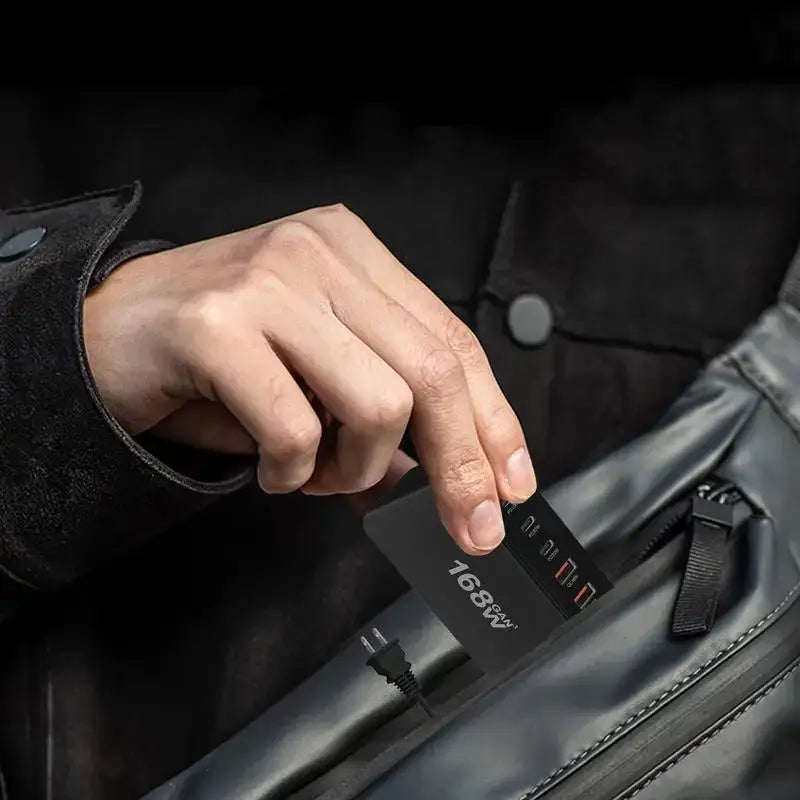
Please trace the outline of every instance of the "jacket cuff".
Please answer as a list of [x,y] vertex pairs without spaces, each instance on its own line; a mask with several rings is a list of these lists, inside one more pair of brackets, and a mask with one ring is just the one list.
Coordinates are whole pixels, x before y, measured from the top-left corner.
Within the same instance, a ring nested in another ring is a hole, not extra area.
[[90,281],[90,287],[93,287],[105,280],[117,267],[128,261],[137,257],[174,248],[174,244],[165,240],[157,239],[135,241],[114,242],[103,255],[100,262],[93,272]]
[[103,407],[89,370],[83,342],[83,304],[88,288],[124,260],[152,250],[131,251],[114,245],[140,203],[141,188],[138,183],[121,189],[0,214],[0,243],[19,231],[42,227],[47,232],[37,247],[0,267],[0,410],[5,422],[0,457],[0,617],[3,613],[3,586],[6,598],[32,588],[51,588],[73,579],[98,563],[158,532],[213,500],[242,486],[253,475],[251,458],[216,459],[204,468],[204,478],[191,477],[162,462],[128,435]]

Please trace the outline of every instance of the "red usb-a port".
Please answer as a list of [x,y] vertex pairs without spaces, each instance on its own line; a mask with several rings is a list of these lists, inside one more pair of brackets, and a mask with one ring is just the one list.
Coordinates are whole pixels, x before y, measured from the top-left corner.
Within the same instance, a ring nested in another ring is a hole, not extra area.
[[596,594],[596,588],[588,581],[580,590],[574,599],[575,604],[582,609],[586,607]]
[[575,572],[577,568],[575,563],[571,558],[567,558],[556,572],[554,576],[557,582],[563,586]]

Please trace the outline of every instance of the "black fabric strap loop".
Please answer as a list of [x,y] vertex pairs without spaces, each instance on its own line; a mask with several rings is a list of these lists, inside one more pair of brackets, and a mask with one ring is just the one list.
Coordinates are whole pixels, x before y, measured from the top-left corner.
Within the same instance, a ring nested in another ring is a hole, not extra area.
[[693,636],[707,633],[713,625],[715,619],[727,549],[728,529],[711,524],[703,520],[695,518],[692,525],[692,534],[691,545],[680,591],[673,612],[672,631],[675,636]]

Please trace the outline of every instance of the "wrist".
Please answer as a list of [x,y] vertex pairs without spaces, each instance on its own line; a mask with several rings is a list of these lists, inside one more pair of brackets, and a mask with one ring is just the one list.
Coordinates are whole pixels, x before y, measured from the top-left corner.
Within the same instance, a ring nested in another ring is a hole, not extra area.
[[158,293],[148,290],[158,254],[147,254],[116,265],[114,273],[95,286],[84,299],[82,321],[83,344],[90,374],[98,394],[107,410],[128,434],[136,435],[151,428],[182,405],[177,392],[171,396],[163,390],[170,382],[166,379],[169,371],[155,346],[157,340],[154,333],[164,328],[158,319]]

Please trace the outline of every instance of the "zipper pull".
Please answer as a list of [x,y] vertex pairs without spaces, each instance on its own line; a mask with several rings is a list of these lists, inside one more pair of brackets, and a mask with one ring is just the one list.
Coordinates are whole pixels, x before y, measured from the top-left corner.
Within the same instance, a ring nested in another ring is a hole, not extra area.
[[691,544],[679,594],[674,607],[672,622],[672,634],[684,637],[706,634],[711,628],[715,619],[727,553],[728,538],[734,527],[734,504],[740,495],[734,489],[730,494],[725,491],[715,492],[700,492],[692,500],[690,519],[691,535]]

